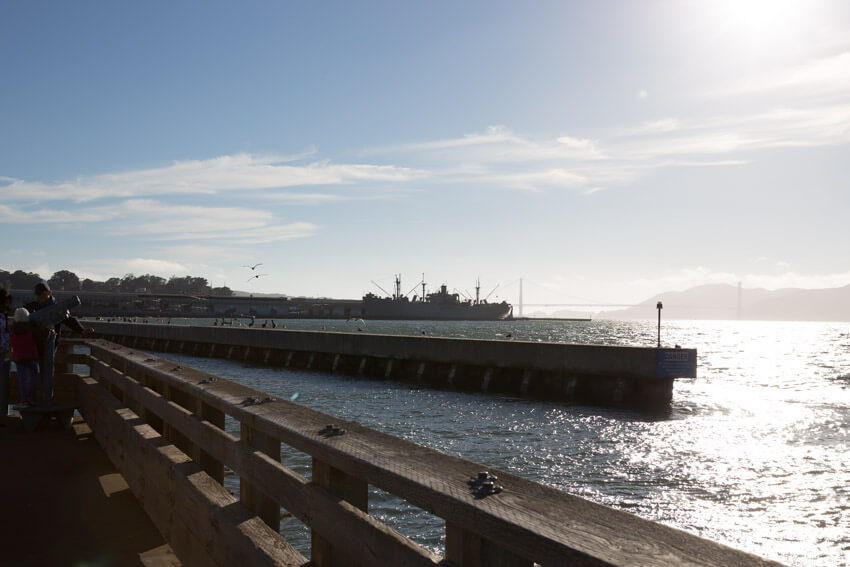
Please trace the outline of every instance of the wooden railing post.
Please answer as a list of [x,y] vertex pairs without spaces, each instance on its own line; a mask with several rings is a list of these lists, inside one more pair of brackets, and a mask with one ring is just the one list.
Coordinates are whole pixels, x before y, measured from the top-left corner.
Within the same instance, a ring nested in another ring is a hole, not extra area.
[[[265,495],[244,478],[240,477],[240,499],[248,508],[254,510],[264,522],[276,531],[279,531],[280,521],[280,505],[273,499]],[[265,454],[272,459],[280,461],[281,453],[281,444],[280,440],[256,430],[242,422],[241,427],[241,438],[243,442]]]
[[[140,371],[134,378],[143,386],[161,395],[164,395],[165,389],[161,382],[145,371]],[[145,407],[141,406],[139,416],[147,423],[163,436],[165,436],[165,425],[162,419]]]
[[58,352],[56,353],[54,367],[55,368],[54,373],[56,374],[73,373],[73,362],[70,361],[74,346],[73,344],[66,341],[59,342]]
[[[182,433],[176,428],[166,423],[162,426],[165,432],[165,438],[172,442],[175,446],[188,455],[196,462],[198,459],[198,448]],[[192,411],[192,405],[187,394],[172,386],[165,386],[165,397],[180,406]]]
[[446,536],[445,559],[460,567],[533,567],[534,562],[520,557],[488,541],[469,531],[450,522],[446,522]]
[[[350,475],[319,460],[314,457],[312,467],[312,483],[322,487],[335,496],[348,502],[363,511],[368,511],[368,483],[363,479]],[[318,567],[338,567],[351,564],[350,558],[334,550],[330,543],[314,530],[311,534],[311,562]]]
[[[220,484],[224,484],[224,464],[199,447],[198,462],[202,469]],[[199,418],[208,422],[222,430],[225,430],[225,413],[207,404],[200,400],[197,400],[198,409],[195,413]]]

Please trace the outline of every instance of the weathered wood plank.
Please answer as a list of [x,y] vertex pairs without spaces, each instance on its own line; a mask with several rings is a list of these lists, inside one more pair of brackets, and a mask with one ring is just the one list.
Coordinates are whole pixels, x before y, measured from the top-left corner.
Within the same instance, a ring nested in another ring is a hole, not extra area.
[[[461,567],[533,567],[534,562],[517,556],[505,550],[496,544],[487,541],[471,532],[451,523],[446,523],[446,559]],[[571,567],[581,567],[578,562],[570,562]]]
[[[200,449],[200,453],[198,463],[209,475],[221,484],[224,482],[224,463],[217,459],[207,451],[205,445],[199,445]],[[196,400],[198,406],[194,413],[201,419],[222,430],[225,428],[225,413],[197,399]]]
[[[342,471],[314,458],[312,465],[312,483],[323,488],[333,495],[364,511],[368,511],[368,485],[363,479],[348,475]],[[313,529],[311,543],[311,560],[319,567],[331,567],[352,562],[346,560],[347,555],[346,550],[333,547],[332,542],[322,537],[322,533]],[[357,563],[352,563],[352,567],[359,567]]]
[[[254,510],[274,531],[279,531],[280,521],[280,505],[252,483],[246,476],[240,476],[240,498],[248,508]],[[241,424],[241,439],[246,445],[259,451],[274,460],[279,461],[281,456],[281,441],[272,436],[258,431],[244,424]]]

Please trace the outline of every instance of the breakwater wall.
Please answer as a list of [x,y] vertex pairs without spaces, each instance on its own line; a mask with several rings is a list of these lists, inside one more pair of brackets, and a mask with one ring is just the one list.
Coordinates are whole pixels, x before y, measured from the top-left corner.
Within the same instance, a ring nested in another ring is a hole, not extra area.
[[352,374],[375,378],[409,380],[441,388],[495,392],[559,401],[648,408],[664,407],[671,402],[674,378],[696,377],[696,350],[490,340],[265,329],[162,325],[103,322],[92,322],[98,336],[134,348],[235,360],[266,365]]

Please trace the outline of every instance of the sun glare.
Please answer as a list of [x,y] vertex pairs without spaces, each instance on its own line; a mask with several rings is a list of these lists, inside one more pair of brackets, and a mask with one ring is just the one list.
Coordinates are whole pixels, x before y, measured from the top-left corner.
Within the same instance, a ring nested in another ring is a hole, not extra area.
[[811,16],[812,3],[799,0],[731,0],[718,3],[714,6],[719,10],[724,26],[730,33],[738,36],[754,45],[771,45],[775,47],[796,34],[801,24]]

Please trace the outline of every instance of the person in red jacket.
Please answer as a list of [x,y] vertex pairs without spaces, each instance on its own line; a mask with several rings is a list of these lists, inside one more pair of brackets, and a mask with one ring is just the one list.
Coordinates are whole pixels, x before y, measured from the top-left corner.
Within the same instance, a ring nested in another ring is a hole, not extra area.
[[14,320],[9,337],[12,351],[12,357],[17,370],[22,403],[17,407],[28,407],[36,404],[35,399],[35,391],[38,378],[38,366],[39,352],[33,336],[32,325],[29,320],[29,311],[24,308],[17,308],[14,314]]

